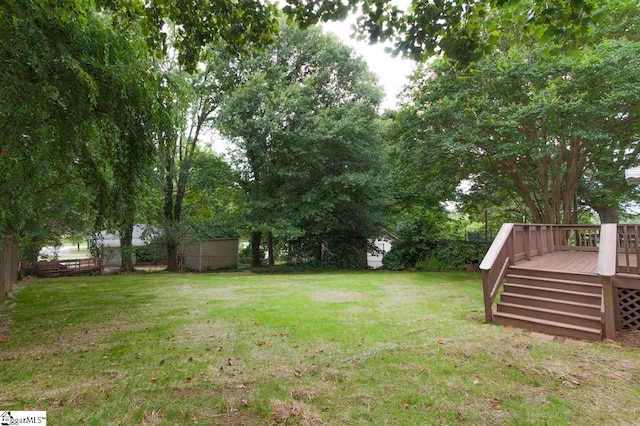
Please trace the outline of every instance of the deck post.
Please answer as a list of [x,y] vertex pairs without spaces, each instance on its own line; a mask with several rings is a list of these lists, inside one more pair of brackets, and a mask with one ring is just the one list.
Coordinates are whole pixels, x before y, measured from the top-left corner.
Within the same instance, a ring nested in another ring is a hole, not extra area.
[[613,340],[616,338],[616,321],[614,299],[614,290],[612,277],[603,277],[602,281],[603,289],[602,309],[603,311],[603,330],[605,338]]
[[530,252],[530,226],[528,225],[523,225],[523,236],[524,246],[525,260],[529,260],[531,259]]
[[616,339],[616,326],[615,303],[613,283],[613,278],[616,274],[616,270],[618,257],[617,250],[617,224],[602,224],[600,231],[600,244],[598,250],[598,274],[601,278],[602,282],[602,306],[601,306],[603,326],[603,334],[606,339]]
[[547,245],[548,253],[552,253],[553,251],[553,230],[552,226],[548,226],[546,227],[546,231]]
[[536,237],[537,242],[538,254],[539,256],[543,256],[544,253],[542,245],[543,240],[542,229],[542,225],[537,225],[536,227],[537,233],[536,232],[537,239]]
[[485,317],[486,322],[490,323],[493,322],[493,317],[490,293],[491,295],[491,285],[489,281],[489,270],[482,270],[482,280],[484,297]]
[[511,266],[515,266],[515,226],[514,226],[511,232],[508,240],[509,262]]

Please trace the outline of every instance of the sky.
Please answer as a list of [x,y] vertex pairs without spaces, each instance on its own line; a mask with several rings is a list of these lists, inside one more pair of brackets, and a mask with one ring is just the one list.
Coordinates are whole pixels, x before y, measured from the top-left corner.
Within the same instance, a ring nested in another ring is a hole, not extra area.
[[335,35],[345,44],[353,48],[356,54],[364,58],[368,65],[370,70],[378,76],[380,85],[384,88],[385,96],[381,106],[383,110],[386,109],[394,109],[398,104],[398,98],[403,88],[408,82],[409,77],[415,69],[415,62],[398,56],[394,58],[391,54],[385,52],[385,47],[391,47],[391,44],[370,44],[366,41],[359,41],[350,37],[352,32],[351,26],[356,23],[356,15],[353,14],[343,21],[331,22],[322,24],[323,32]]

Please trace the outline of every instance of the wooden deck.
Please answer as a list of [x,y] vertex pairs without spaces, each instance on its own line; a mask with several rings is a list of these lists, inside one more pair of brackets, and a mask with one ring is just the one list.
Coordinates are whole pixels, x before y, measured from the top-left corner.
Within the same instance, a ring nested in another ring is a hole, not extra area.
[[[486,320],[558,335],[590,339],[616,338],[616,330],[640,330],[640,224],[569,225],[519,224],[508,223],[503,225],[480,266],[482,273]],[[499,298],[495,311],[492,305]]]
[[[538,270],[549,270],[595,274],[597,273],[598,252],[558,251],[534,257],[529,260],[523,260],[516,263],[517,266]],[[620,266],[626,266],[626,255],[621,252],[618,256],[618,261]],[[629,266],[636,267],[637,263],[636,257],[629,257]]]

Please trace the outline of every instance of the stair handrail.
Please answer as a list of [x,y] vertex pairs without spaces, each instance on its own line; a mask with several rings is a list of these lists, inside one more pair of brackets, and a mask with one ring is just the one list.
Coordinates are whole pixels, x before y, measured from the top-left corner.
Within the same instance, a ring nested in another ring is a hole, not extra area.
[[504,223],[486,254],[480,265],[482,276],[485,311],[485,318],[487,322],[492,322],[493,318],[492,306],[499,291],[500,285],[505,277],[509,266],[515,262],[512,258],[513,246],[513,237],[514,223]]
[[618,225],[614,223],[610,224],[602,224],[600,232],[600,241],[598,255],[597,273],[601,277],[602,283],[602,299],[601,310],[603,325],[604,336],[609,339],[615,339],[616,335],[615,305],[613,289],[613,278],[616,274],[618,258]]

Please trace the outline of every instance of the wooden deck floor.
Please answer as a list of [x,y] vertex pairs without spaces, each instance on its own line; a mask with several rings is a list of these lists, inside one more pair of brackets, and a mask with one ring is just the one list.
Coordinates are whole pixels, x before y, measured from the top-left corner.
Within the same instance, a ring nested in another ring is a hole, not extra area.
[[[597,273],[597,268],[598,252],[592,252],[556,251],[551,253],[547,253],[542,256],[537,256],[528,261],[525,260],[517,262],[517,266],[520,266],[532,269],[547,270],[560,270],[570,272]],[[619,265],[623,266],[626,265],[626,256],[623,254],[619,254]],[[637,258],[634,256],[630,256],[629,263],[631,267],[637,266]]]

